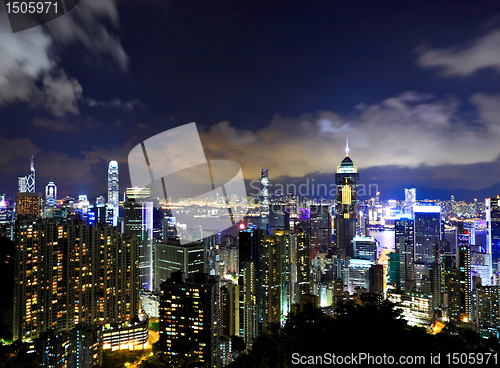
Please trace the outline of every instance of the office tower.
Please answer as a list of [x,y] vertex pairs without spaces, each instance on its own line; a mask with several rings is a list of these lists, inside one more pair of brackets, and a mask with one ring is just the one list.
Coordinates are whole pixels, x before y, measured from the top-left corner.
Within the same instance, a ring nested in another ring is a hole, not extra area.
[[266,219],[269,215],[269,194],[268,190],[269,182],[268,173],[268,169],[262,169],[261,172],[261,190],[260,194],[261,210],[261,216]]
[[246,347],[249,349],[253,340],[259,333],[260,326],[262,322],[262,302],[263,296],[261,272],[261,253],[262,249],[261,244],[265,232],[254,225],[249,223],[245,226],[241,224],[238,236],[239,260],[239,275],[238,284],[240,288],[240,336],[243,336]]
[[348,257],[353,257],[351,243],[357,232],[357,220],[358,215],[356,207],[358,203],[357,194],[357,188],[359,184],[359,175],[357,172],[357,167],[349,156],[349,149],[347,144],[346,146],[345,157],[337,167],[337,172],[335,175],[336,193],[335,204],[335,243],[336,249],[343,261]]
[[102,326],[108,323],[123,323],[132,319],[138,314],[138,290],[136,265],[137,259],[135,240],[118,236],[116,228],[106,225],[92,226],[82,223],[63,223],[50,219],[40,219],[35,222],[28,218],[16,219],[15,251],[14,330],[14,339],[26,339],[38,337],[43,332],[52,329],[66,330],[81,322]]
[[239,336],[240,332],[240,316],[239,312],[240,304],[240,293],[239,286],[229,281],[223,281],[220,290],[220,332],[221,336]]
[[400,277],[399,284],[402,290],[406,290],[411,288],[411,284],[414,279],[414,271],[413,267],[414,263],[414,222],[411,215],[398,215],[395,220],[395,252],[399,254],[400,266],[399,265],[400,273]]
[[81,323],[68,331],[50,330],[41,337],[36,340],[35,345],[38,349],[37,355],[41,355],[42,366],[48,368],[63,368],[67,367],[90,368],[102,365],[102,354],[103,342],[101,328]]
[[126,192],[126,200],[124,204],[123,234],[137,237],[139,250],[139,276],[140,288],[152,291],[154,287],[153,282],[154,273],[153,238],[153,202],[145,200],[149,197],[149,188],[128,188]]
[[416,204],[416,188],[406,189],[405,187],[405,195],[404,212],[408,214],[412,213],[413,206],[417,205]]
[[31,161],[30,170],[30,174],[23,176],[18,177],[18,192],[21,193],[34,193],[35,191],[35,175],[34,160],[34,156],[32,156]]
[[350,294],[355,294],[359,291],[364,292],[368,292],[370,287],[370,269],[372,264],[369,260],[359,259],[353,259],[346,260],[346,266],[344,269],[343,276],[344,285],[346,285],[347,289]]
[[119,197],[119,180],[118,176],[119,174],[117,161],[113,160],[109,162],[108,171],[108,203],[113,212],[112,221],[112,226],[118,226],[118,219]]
[[26,192],[24,193],[16,193],[16,218],[22,216],[31,216],[36,218],[41,216],[42,204],[42,199],[40,193],[32,193]]
[[320,251],[325,253],[332,247],[332,228],[331,209],[329,204],[310,204],[310,217],[311,239],[311,260]]
[[161,284],[169,279],[173,272],[179,271],[184,273],[188,279],[195,273],[205,273],[207,266],[207,250],[205,245],[200,242],[195,242],[181,245],[180,241],[170,240],[165,244],[161,243],[155,243],[155,263],[154,267],[155,275],[154,289],[159,292]]
[[201,363],[208,363],[208,367],[218,367],[219,325],[218,318],[220,314],[219,307],[219,284],[217,280],[209,279],[208,274],[194,274],[192,279],[185,279],[183,272],[174,272],[170,279],[161,285],[160,304],[160,350],[167,358],[168,362],[173,362],[192,352],[199,356]]
[[51,207],[55,207],[57,198],[57,188],[53,181],[52,181],[47,184],[47,185],[45,189],[45,202],[47,206]]
[[355,236],[352,242],[354,258],[358,259],[362,259],[369,260],[373,264],[377,264],[377,241],[372,237],[367,237]]
[[88,206],[87,213],[87,221],[89,225],[104,224],[109,224],[106,217],[107,213],[106,209],[106,205],[101,203],[95,203],[97,204],[92,204]]
[[240,230],[238,234],[239,261],[241,266],[245,262],[253,262],[257,273],[261,268],[261,243],[264,236],[264,231],[258,228],[252,224],[248,224],[245,226],[240,226]]
[[262,318],[263,328],[266,329],[268,323],[282,323],[291,309],[294,286],[291,281],[291,264],[290,237],[289,233],[284,231],[276,231],[275,234],[264,237],[261,245],[262,247],[261,255],[262,259],[261,268],[262,292]]
[[487,236],[486,253],[493,255],[492,256],[492,265],[497,273],[500,269],[498,261],[500,257],[500,196],[495,197],[486,198],[486,212],[487,232]]
[[311,244],[309,234],[301,227],[297,227],[295,232],[296,252],[296,257],[292,257],[292,262],[295,261],[296,269],[296,282],[297,296],[293,299],[297,300],[297,297],[303,294],[309,294],[311,291],[310,258],[311,253],[310,248]]
[[439,249],[439,245],[441,240],[441,208],[438,206],[414,206],[413,210],[414,214],[414,263],[435,263],[437,260],[437,253]]
[[13,240],[13,225],[15,216],[14,215],[14,210],[13,206],[8,203],[5,198],[5,194],[1,194],[0,197],[0,237],[5,237]]
[[372,293],[383,294],[384,292],[384,269],[383,265],[376,264],[372,264],[369,271],[369,292]]

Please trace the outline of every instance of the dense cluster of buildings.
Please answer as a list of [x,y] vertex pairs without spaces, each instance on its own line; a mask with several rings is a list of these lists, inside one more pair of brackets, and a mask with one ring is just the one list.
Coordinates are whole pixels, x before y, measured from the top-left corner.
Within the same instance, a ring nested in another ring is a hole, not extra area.
[[[103,349],[146,349],[156,340],[149,321],[158,320],[159,353],[173,361],[187,354],[195,354],[212,367],[225,367],[235,356],[251,348],[254,339],[273,323],[284,324],[288,315],[311,305],[333,315],[338,302],[347,299],[358,300],[361,293],[375,293],[396,303],[409,324],[430,327],[439,322],[450,322],[475,329],[485,336],[497,336],[500,328],[500,282],[498,261],[500,246],[500,197],[487,198],[485,203],[435,202],[417,201],[415,189],[407,189],[404,201],[380,202],[379,193],[367,200],[361,201],[359,173],[346,148],[346,156],[337,167],[335,178],[336,195],[333,201],[306,200],[296,196],[270,193],[268,169],[262,169],[260,198],[249,199],[253,212],[232,232],[205,235],[203,227],[178,224],[163,200],[151,197],[149,188],[127,188],[120,200],[117,161],[110,162],[108,173],[108,198],[98,197],[93,204],[86,197],[57,199],[57,186],[52,181],[45,187],[45,196],[36,191],[34,162],[32,158],[30,175],[19,177],[19,190],[12,205],[0,197],[0,234],[15,241],[14,339],[29,341],[41,355],[47,367],[88,367],[101,363]],[[378,230],[389,230],[394,233],[392,246],[382,245],[372,234]],[[475,233],[480,228],[486,232],[484,244],[477,243]],[[185,204],[186,208],[199,210],[200,205]],[[447,240],[446,233],[455,235],[453,243]]]

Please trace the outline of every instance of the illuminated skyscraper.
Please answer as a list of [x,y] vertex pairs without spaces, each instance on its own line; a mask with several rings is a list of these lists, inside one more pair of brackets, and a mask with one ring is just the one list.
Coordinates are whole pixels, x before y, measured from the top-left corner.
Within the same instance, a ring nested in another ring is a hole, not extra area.
[[437,254],[442,235],[441,232],[441,208],[438,206],[414,206],[413,210],[414,214],[414,262],[419,263],[426,263],[428,264],[437,262]]
[[457,268],[450,271],[448,288],[449,300],[449,317],[451,321],[459,325],[462,323],[470,323],[472,316],[472,296],[471,253],[469,234],[468,230],[460,222],[457,227],[456,266]]
[[332,232],[331,209],[329,204],[310,204],[310,234],[311,250],[310,259],[314,258],[319,251],[325,253],[332,247]]
[[[194,242],[186,244],[182,244],[177,240],[168,240],[166,244],[159,243],[155,244],[154,281],[154,289],[159,292],[161,284],[169,279],[173,272],[182,271],[189,279],[196,273],[205,273],[207,266],[207,247],[201,242]],[[147,270],[144,260],[140,265],[143,265],[142,271]],[[146,275],[141,278],[146,280]]]
[[132,236],[136,236],[138,240],[139,256],[139,270],[140,288],[152,291],[154,286],[153,283],[154,265],[153,252],[153,201],[145,201],[149,194],[148,188],[128,188],[126,201],[124,203],[124,226],[123,233]]
[[22,176],[18,177],[18,192],[21,193],[34,193],[35,191],[35,175],[34,160],[34,156],[32,156],[31,161],[30,170],[30,174],[25,176]]
[[345,157],[337,167],[337,172],[335,175],[336,188],[335,209],[335,244],[337,251],[340,255],[341,259],[348,257],[353,257],[351,242],[356,235],[357,231],[357,227],[358,215],[356,206],[358,202],[357,195],[357,188],[359,184],[359,175],[357,171],[357,167],[349,156],[349,149],[348,144],[346,146]]
[[399,282],[400,288],[405,289],[411,289],[411,283],[414,279],[414,271],[413,267],[414,263],[414,222],[412,216],[407,214],[400,214],[395,220],[395,251],[399,258],[399,269],[400,273]]
[[240,336],[243,336],[247,349],[249,349],[254,338],[256,338],[259,332],[259,322],[261,321],[262,309],[262,298],[263,298],[261,274],[261,247],[263,235],[263,230],[259,230],[256,226],[249,224],[245,227],[241,225],[238,238],[239,246],[239,275],[238,282],[240,289],[240,307],[239,311],[240,317]]
[[486,208],[487,234],[487,238],[486,253],[491,255],[492,259],[492,267],[497,271],[500,269],[498,260],[500,257],[500,196],[495,197],[486,198]]
[[267,218],[269,215],[269,195],[268,188],[269,182],[268,173],[268,169],[262,169],[261,172],[261,191],[260,195],[261,207],[261,216]]
[[405,199],[404,212],[407,213],[412,213],[413,206],[416,204],[416,188],[412,188],[410,189],[405,189]]
[[108,172],[108,203],[113,211],[113,216],[112,225],[117,227],[118,219],[119,193],[118,165],[117,161],[113,160],[109,163]]
[[57,198],[57,188],[55,184],[51,180],[47,185],[45,189],[45,202],[47,206],[51,207],[55,207]]
[[220,330],[220,309],[219,297],[220,293],[219,284],[217,280],[209,278],[207,274],[194,274],[192,279],[185,279],[183,272],[174,272],[168,281],[161,284],[160,305],[160,323],[159,340],[160,350],[170,363],[193,352],[200,357],[200,363],[211,368],[219,367],[218,361],[219,357],[218,353]]

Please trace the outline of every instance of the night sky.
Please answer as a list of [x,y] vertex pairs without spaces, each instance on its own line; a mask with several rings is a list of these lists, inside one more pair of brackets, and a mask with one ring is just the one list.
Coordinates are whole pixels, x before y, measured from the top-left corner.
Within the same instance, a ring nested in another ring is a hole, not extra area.
[[383,195],[403,198],[402,187],[415,187],[479,190],[500,183],[500,1],[271,1],[239,1],[83,0],[69,13],[41,27],[13,34],[2,4],[0,10],[0,192],[12,198],[17,188],[17,176],[28,174],[31,155],[35,156],[38,192],[52,179],[59,188],[58,198],[86,193],[91,201],[107,191],[107,165],[111,159],[119,160],[121,192],[130,184],[126,157],[132,148],[149,137],[180,125],[197,122],[207,158],[238,161],[247,180],[259,178],[261,168],[268,168],[272,183],[301,183],[308,178],[318,183],[332,183],[337,164],[342,160],[348,134],[351,159],[358,165],[362,184],[376,184]]

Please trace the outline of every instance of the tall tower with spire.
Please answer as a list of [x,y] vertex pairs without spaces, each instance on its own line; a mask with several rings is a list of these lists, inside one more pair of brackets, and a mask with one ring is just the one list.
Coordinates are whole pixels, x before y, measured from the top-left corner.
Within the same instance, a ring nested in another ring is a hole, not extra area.
[[31,157],[30,174],[23,176],[18,177],[18,192],[21,193],[34,193],[35,191],[35,175],[34,160],[34,156]]
[[357,210],[358,205],[357,190],[359,183],[359,174],[356,166],[349,156],[349,152],[348,137],[346,140],[345,157],[337,167],[337,172],[335,175],[336,193],[335,204],[335,235],[334,239],[336,249],[343,260],[347,257],[353,257],[352,239],[356,236],[357,230],[358,215]]
[[118,222],[119,200],[119,187],[118,168],[118,164],[116,160],[112,160],[109,164],[108,171],[108,204],[112,209],[113,213],[112,224],[113,226],[117,226]]

